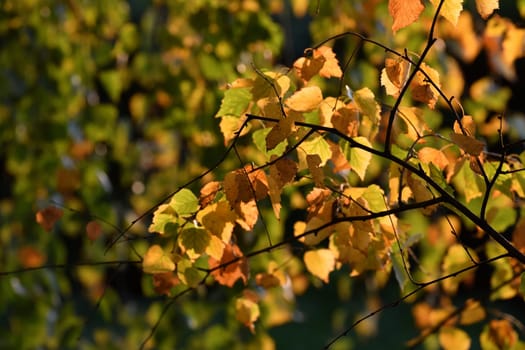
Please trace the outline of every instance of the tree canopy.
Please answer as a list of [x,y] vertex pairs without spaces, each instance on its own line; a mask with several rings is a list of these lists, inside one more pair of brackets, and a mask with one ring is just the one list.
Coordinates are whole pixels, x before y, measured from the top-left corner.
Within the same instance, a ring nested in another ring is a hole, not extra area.
[[270,0],[200,1],[4,0],[0,6],[0,123],[0,160],[3,186],[0,190],[0,290],[2,295],[0,341],[1,348],[260,349],[375,349],[390,344],[426,349],[525,349],[525,273],[525,109],[523,102],[525,87],[525,1],[503,2],[496,0],[374,0],[342,1]]

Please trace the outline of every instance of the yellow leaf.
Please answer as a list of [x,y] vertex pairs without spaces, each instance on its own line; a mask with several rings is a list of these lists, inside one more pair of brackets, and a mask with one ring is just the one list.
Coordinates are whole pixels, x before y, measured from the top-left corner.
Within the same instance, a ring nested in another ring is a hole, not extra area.
[[471,342],[470,338],[466,332],[460,329],[453,327],[448,326],[440,327],[439,334],[439,340],[440,344],[444,350],[466,350],[470,349]]
[[499,0],[476,0],[476,7],[478,12],[483,19],[487,19],[494,11],[495,9],[499,9]]
[[295,111],[302,112],[306,112],[311,111],[317,108],[323,99],[321,89],[317,86],[308,86],[310,87],[305,87],[297,91],[291,96],[285,100],[285,104],[291,109]]
[[244,325],[249,328],[252,333],[256,332],[255,331],[254,322],[256,322],[260,315],[259,305],[254,301],[245,297],[237,298],[235,306],[236,315],[236,319]]
[[[226,145],[235,138],[237,133],[247,117],[241,117],[241,118],[234,116],[222,116],[220,123],[220,127],[221,131],[224,136],[224,144]],[[250,128],[248,124],[241,132],[241,136],[246,134]]]
[[418,19],[420,15],[424,8],[420,0],[389,0],[388,8],[390,14],[394,20],[392,27],[392,31],[394,32],[409,25]]
[[143,258],[143,272],[153,274],[167,272],[175,270],[175,264],[159,245],[152,245],[146,252]]
[[[447,19],[451,23],[455,26],[457,24],[458,20],[460,14],[463,9],[463,0],[446,0],[443,5],[441,9],[440,15]],[[431,0],[432,4],[437,7],[441,0]]]
[[329,274],[334,270],[335,264],[335,259],[334,255],[332,251],[328,249],[319,249],[317,250],[313,250],[307,251],[304,255],[304,261],[307,268],[310,273],[324,281],[325,283],[329,283]]
[[461,129],[460,125],[457,120],[454,123],[453,129],[455,133],[459,134],[463,134],[463,130],[465,130],[466,134],[471,136],[475,136],[476,132],[476,125],[471,115],[464,115],[461,120],[461,124],[462,128]]
[[210,241],[207,246],[205,250],[206,254],[216,260],[220,260],[222,257],[224,250],[225,244],[221,239],[214,235],[210,235]]
[[210,205],[197,213],[197,221],[200,223],[209,231],[214,235],[218,237],[224,242],[228,243],[230,241],[237,217],[236,213],[231,209],[230,204],[226,201],[222,201]]

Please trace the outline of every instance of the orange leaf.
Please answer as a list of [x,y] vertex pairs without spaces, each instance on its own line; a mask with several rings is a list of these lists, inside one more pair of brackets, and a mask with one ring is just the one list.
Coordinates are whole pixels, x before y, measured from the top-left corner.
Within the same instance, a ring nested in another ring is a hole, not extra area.
[[304,255],[304,261],[307,268],[310,273],[324,281],[325,283],[329,283],[329,274],[334,270],[335,264],[335,259],[334,255],[332,251],[328,249],[320,249],[316,250],[307,251]]
[[46,259],[46,256],[39,251],[34,248],[30,246],[22,246],[18,251],[18,258],[21,264],[25,268],[34,268],[42,266]]
[[40,210],[36,214],[36,222],[43,228],[48,232],[50,232],[56,222],[61,218],[63,214],[62,210],[56,207],[47,207],[47,208]]
[[309,86],[301,89],[297,91],[291,96],[285,100],[285,104],[291,109],[295,111],[302,112],[306,112],[311,111],[317,108],[323,99],[321,89],[317,86]]
[[305,51],[306,57],[302,57],[295,61],[293,66],[298,75],[304,82],[308,82],[312,77],[318,74],[323,77],[327,78],[334,77],[341,77],[342,73],[335,55],[330,47],[326,46],[322,46],[316,49],[309,49]]
[[418,151],[418,158],[424,163],[432,163],[436,165],[439,169],[444,170],[448,166],[449,162],[448,158],[445,155],[441,150],[430,147],[424,147]]
[[218,283],[230,287],[232,287],[238,279],[241,279],[245,285],[248,279],[249,269],[247,260],[243,255],[241,251],[237,245],[233,244],[234,245],[226,245],[222,256],[220,260],[217,260],[212,257],[209,258],[209,265],[211,269],[215,269],[210,273]]
[[453,129],[455,133],[459,134],[463,134],[463,130],[465,130],[466,134],[470,136],[475,136],[476,132],[476,125],[471,115],[464,115],[461,120],[461,124],[462,128],[461,129],[460,125],[457,120],[454,123]]
[[382,69],[381,78],[381,85],[385,87],[387,94],[397,98],[401,90],[405,84],[409,76],[411,66],[409,62],[400,57],[396,59],[388,58],[385,59],[385,68]]
[[100,224],[96,221],[90,221],[86,226],[86,231],[88,239],[92,241],[96,240],[102,233],[102,228]]
[[392,27],[392,31],[394,32],[409,25],[418,19],[420,15],[424,8],[420,0],[389,0],[388,6],[390,15],[393,17],[394,21]]
[[478,12],[483,19],[487,19],[494,11],[494,10],[499,9],[499,0],[476,0],[476,7]]
[[[439,96],[439,92],[428,80],[419,70],[416,74],[410,85],[413,99],[427,104],[430,108],[434,108]],[[435,70],[424,63],[421,63],[420,69],[424,71],[433,83],[440,89],[440,84],[439,73]]]

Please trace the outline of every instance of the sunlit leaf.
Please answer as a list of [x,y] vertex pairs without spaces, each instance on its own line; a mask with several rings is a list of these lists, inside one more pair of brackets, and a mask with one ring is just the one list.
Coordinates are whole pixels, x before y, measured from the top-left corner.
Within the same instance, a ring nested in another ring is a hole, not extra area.
[[319,86],[311,86],[305,87],[297,91],[291,96],[285,100],[285,104],[291,109],[298,112],[306,112],[311,111],[317,108],[323,99],[322,92]]
[[235,245],[226,245],[222,256],[220,260],[217,260],[212,257],[209,258],[209,265],[211,269],[214,269],[211,274],[218,283],[232,288],[236,281],[241,279],[245,285],[247,283],[249,270],[247,259],[243,255],[238,246],[234,244]]
[[171,206],[168,204],[161,204],[154,213],[152,222],[147,231],[153,233],[166,234],[170,234],[175,233],[178,226],[177,221],[177,217]]
[[471,340],[468,334],[464,331],[454,327],[446,326],[439,329],[439,342],[444,350],[466,350],[470,349],[471,344]]
[[311,138],[303,142],[300,146],[300,150],[304,152],[306,155],[311,154],[316,154],[320,157],[321,161],[320,166],[324,166],[331,157],[331,151],[330,146],[326,140],[321,136],[316,136],[318,137]]
[[199,207],[199,201],[197,197],[193,193],[191,190],[184,188],[175,194],[171,199],[169,203],[171,207],[178,215],[183,217],[185,216],[189,216],[195,213]]
[[476,0],[476,7],[478,12],[483,19],[487,19],[494,11],[494,10],[499,9],[499,0]]
[[221,201],[213,204],[198,212],[197,219],[204,227],[214,235],[220,238],[224,242],[230,242],[237,217],[236,213],[231,208],[228,202],[224,201]]
[[304,255],[304,261],[307,268],[310,273],[324,281],[325,283],[329,283],[329,274],[334,270],[335,264],[335,259],[333,254],[331,250],[327,249],[319,249],[317,250],[313,250],[307,251]]
[[142,264],[143,272],[151,274],[163,273],[175,270],[175,263],[171,259],[164,251],[162,247],[158,245],[152,245],[146,252],[144,255]]
[[256,332],[255,331],[254,323],[259,319],[260,313],[259,307],[256,301],[252,300],[252,298],[243,297],[236,299],[235,310],[236,319],[244,325],[249,328],[252,333]]
[[[444,1],[440,14],[442,16],[454,25],[456,25],[460,14],[463,9],[463,0],[448,0]],[[439,0],[430,0],[436,8],[440,2]]]
[[192,227],[192,228],[183,229],[178,238],[178,244],[182,251],[186,253],[191,260],[195,260],[204,253],[206,249],[210,244],[211,239],[211,235],[206,229]]
[[390,15],[393,17],[394,21],[392,27],[392,31],[395,32],[402,28],[406,27],[418,19],[420,15],[424,8],[420,0],[389,0],[388,7]]
[[489,350],[512,349],[518,342],[518,334],[513,328],[511,324],[508,320],[504,319],[498,320],[495,319],[490,321],[490,323],[484,327],[482,332],[480,336],[480,344],[483,350]]
[[42,266],[45,262],[47,258],[46,255],[34,247],[26,245],[20,248],[17,253],[20,264],[25,268],[34,268]]

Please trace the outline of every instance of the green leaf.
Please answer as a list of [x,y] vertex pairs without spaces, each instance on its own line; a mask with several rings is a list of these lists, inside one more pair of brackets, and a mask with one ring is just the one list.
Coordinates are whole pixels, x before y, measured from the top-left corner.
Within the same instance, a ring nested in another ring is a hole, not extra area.
[[521,277],[519,291],[523,298],[525,299],[525,273],[524,271],[521,275]]
[[206,230],[201,228],[191,227],[182,231],[179,237],[178,243],[181,249],[193,260],[197,258],[204,253],[206,249],[209,245],[211,240],[211,234]]
[[[364,180],[368,166],[372,158],[372,154],[362,149],[354,147],[351,147],[349,142],[343,140],[341,143],[341,148],[343,152],[349,161],[353,171],[359,176],[361,180]],[[353,138],[353,140],[365,146],[372,147],[372,146],[368,139],[359,135],[358,137]]]
[[220,108],[215,117],[232,116],[240,117],[247,109],[249,104],[252,99],[252,95],[250,92],[249,88],[233,88],[226,91],[222,100]]
[[319,136],[305,141],[301,144],[299,148],[307,154],[318,154],[322,162],[318,165],[321,167],[325,165],[327,161],[331,158],[332,154],[330,147],[328,143],[322,136]]
[[169,204],[178,215],[183,216],[190,216],[194,214],[198,210],[199,206],[199,202],[197,197],[193,193],[193,192],[188,189],[182,189],[173,196]]
[[258,150],[266,156],[268,161],[271,157],[273,155],[279,156],[283,154],[286,149],[288,142],[286,139],[281,142],[271,150],[267,150],[266,141],[266,137],[273,128],[262,128],[264,129],[259,129],[253,132],[252,139],[254,143]]

